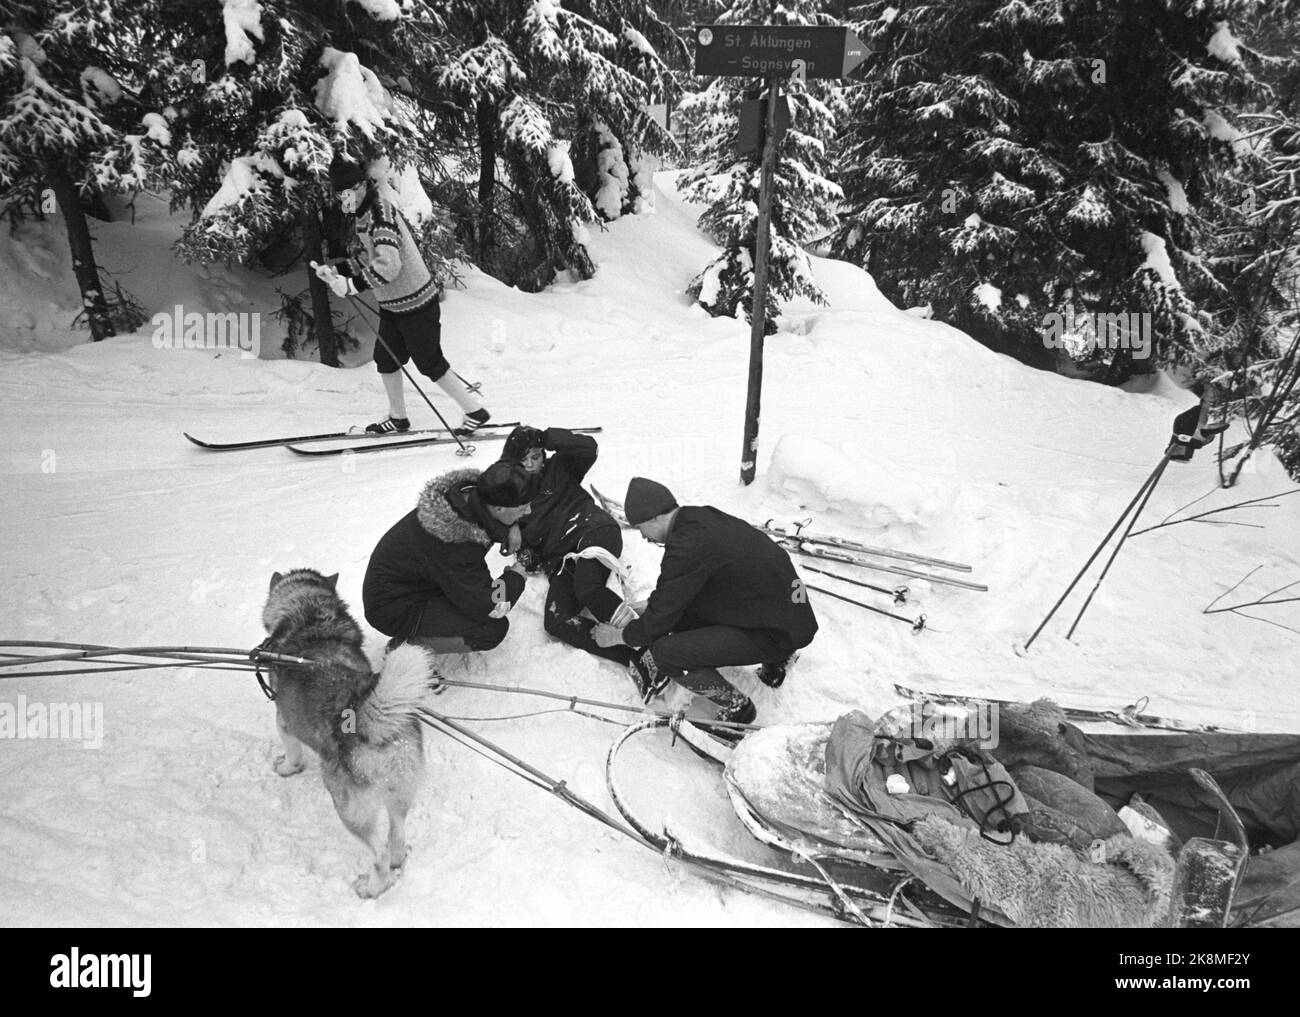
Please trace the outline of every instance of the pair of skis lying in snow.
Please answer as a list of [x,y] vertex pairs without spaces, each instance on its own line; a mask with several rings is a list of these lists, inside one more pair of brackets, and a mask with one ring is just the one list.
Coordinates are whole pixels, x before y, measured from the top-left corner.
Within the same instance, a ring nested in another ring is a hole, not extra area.
[[[915,553],[871,545],[835,536],[821,536],[802,532],[806,523],[797,524],[793,531],[776,526],[770,520],[762,524],[751,523],[790,552],[799,556],[799,568],[889,596],[895,605],[906,604],[910,592],[906,586],[884,587],[856,578],[814,567],[809,561],[833,562],[975,591],[987,591],[987,586],[932,571],[936,569],[964,572],[971,572],[971,566]],[[829,590],[809,585],[813,590],[911,625],[913,632],[918,633],[926,628],[926,615],[911,618],[865,604]],[[628,525],[622,503],[604,494],[592,486],[591,491],[601,505],[624,526]]]
[[[505,440],[518,421],[491,424],[459,439],[443,428],[415,429],[383,435],[371,434],[356,430],[223,443],[203,441],[187,433],[183,435],[195,445],[210,451],[237,451],[282,446],[297,454],[305,456],[330,456],[379,452],[394,449],[471,442]],[[572,429],[577,433],[600,433],[601,427]],[[319,447],[308,448],[300,447],[309,444]]]

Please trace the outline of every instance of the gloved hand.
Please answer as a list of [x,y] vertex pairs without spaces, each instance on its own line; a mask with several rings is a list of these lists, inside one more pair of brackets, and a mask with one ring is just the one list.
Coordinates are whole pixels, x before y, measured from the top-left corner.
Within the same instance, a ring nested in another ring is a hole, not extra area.
[[534,550],[528,547],[522,547],[517,550],[515,557],[515,564],[523,568],[526,573],[535,573],[541,570],[542,566],[541,559]]
[[358,292],[352,279],[341,275],[333,265],[323,264],[313,261],[310,264],[318,278],[325,282],[336,295],[343,297],[354,295]]

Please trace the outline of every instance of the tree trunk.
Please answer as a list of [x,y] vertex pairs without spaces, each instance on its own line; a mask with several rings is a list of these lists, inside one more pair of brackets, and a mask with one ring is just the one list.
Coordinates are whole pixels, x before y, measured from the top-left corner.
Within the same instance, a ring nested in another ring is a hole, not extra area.
[[74,271],[82,298],[82,303],[93,341],[99,341],[116,335],[108,310],[96,264],[91,237],[76,185],[66,173],[56,172],[49,175],[49,181],[65,221]]
[[328,286],[315,274],[310,265],[311,261],[322,262],[326,260],[322,242],[322,230],[318,210],[311,206],[305,206],[302,213],[302,224],[306,265],[312,310],[313,331],[318,347],[321,364],[332,367],[339,367],[338,346],[333,328]]
[[496,104],[480,99],[476,109],[480,160],[480,170],[477,195],[479,211],[478,234],[478,256],[482,259],[492,245],[492,218],[497,154],[496,143],[496,132],[498,120]]

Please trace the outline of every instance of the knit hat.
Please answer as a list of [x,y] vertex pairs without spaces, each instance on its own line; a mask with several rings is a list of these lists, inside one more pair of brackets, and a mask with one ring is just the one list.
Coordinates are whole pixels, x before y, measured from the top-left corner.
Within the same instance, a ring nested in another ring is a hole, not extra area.
[[498,461],[486,468],[477,479],[476,486],[477,492],[482,503],[489,506],[515,508],[527,504],[533,495],[533,477],[518,464],[502,461]]
[[629,484],[624,503],[625,513],[630,524],[635,526],[678,507],[678,503],[668,489],[655,481],[640,477],[633,477]]
[[347,159],[341,154],[336,154],[331,164],[329,172],[330,182],[334,191],[338,192],[349,189],[368,179],[365,169],[360,162]]

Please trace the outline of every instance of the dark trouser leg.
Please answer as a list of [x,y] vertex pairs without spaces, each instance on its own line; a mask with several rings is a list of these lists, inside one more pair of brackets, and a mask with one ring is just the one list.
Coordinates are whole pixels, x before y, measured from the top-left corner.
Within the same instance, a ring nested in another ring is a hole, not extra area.
[[379,324],[377,329],[378,337],[373,354],[376,367],[380,374],[391,374],[399,371],[409,360],[410,356],[400,324],[399,317],[383,309],[380,314]]
[[415,311],[395,317],[396,327],[400,331],[405,348],[410,351],[411,358],[422,373],[435,382],[447,374],[450,368],[441,347],[440,308],[438,302],[434,300]]
[[438,597],[427,602],[413,631],[403,640],[424,646],[436,653],[456,653],[488,650],[500,645],[510,626],[506,618],[473,619],[466,615],[444,598]]
[[[634,651],[627,646],[599,647],[590,635],[595,622],[580,616],[582,606],[576,589],[575,576],[572,568],[567,568],[551,577],[544,615],[544,627],[548,634],[570,645],[602,658],[610,660],[625,666],[630,663]],[[595,562],[607,576],[608,571]],[[584,560],[577,563],[581,565],[590,563]]]
[[[566,564],[566,570],[573,569],[573,588],[578,610],[585,608],[600,622],[608,622],[623,601],[621,596],[608,588],[607,583],[611,574],[609,569],[597,559],[580,558]],[[599,547],[608,551],[616,557],[621,555],[623,544],[620,529],[615,525],[595,528],[579,541],[578,549],[582,550],[590,547]]]
[[696,694],[705,696],[720,706],[731,707],[748,699],[715,669],[720,666],[746,665],[784,658],[792,651],[784,648],[785,642],[765,630],[753,630],[722,626],[707,626],[672,633],[655,641],[651,648],[652,657],[660,671],[673,677],[674,681]]

